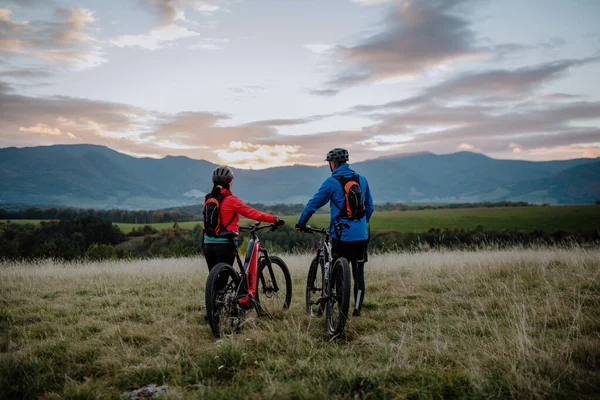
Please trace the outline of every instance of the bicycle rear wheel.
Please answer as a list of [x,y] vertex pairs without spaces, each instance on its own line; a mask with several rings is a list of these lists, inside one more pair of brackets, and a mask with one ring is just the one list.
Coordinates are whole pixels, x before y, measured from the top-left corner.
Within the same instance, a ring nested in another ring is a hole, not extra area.
[[306,292],[306,311],[309,316],[322,316],[325,308],[325,303],[322,301],[323,297],[323,257],[314,257],[310,265],[307,279]]
[[327,330],[328,335],[332,337],[336,337],[342,334],[344,329],[348,314],[350,299],[350,288],[351,284],[350,271],[348,261],[342,257],[336,260],[333,266],[327,289],[328,297],[326,308]]
[[240,309],[236,301],[237,288],[240,280],[240,275],[230,265],[223,263],[218,263],[210,272],[206,283],[205,298],[205,302],[208,320],[212,332],[215,337],[220,337],[221,334],[232,334],[238,331],[244,314],[243,310]]
[[270,314],[277,310],[287,310],[290,304],[292,295],[292,281],[288,267],[282,259],[276,256],[270,256],[270,264],[267,258],[262,258],[259,263],[259,273],[256,296],[256,300],[258,304],[257,311],[261,314]]

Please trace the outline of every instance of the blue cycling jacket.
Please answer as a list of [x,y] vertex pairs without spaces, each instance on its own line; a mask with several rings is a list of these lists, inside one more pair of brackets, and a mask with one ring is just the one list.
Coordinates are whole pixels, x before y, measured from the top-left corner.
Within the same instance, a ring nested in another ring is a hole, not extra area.
[[[374,207],[368,183],[364,176],[359,176],[359,181],[363,197],[365,209],[365,216],[359,220],[350,220],[346,217],[340,216],[340,210],[342,210],[345,204],[345,193],[341,183],[334,177],[343,177],[347,178],[352,177],[355,173],[348,164],[343,164],[334,170],[331,177],[327,178],[323,183],[318,191],[309,201],[303,211],[298,221],[298,225],[306,225],[309,220],[314,213],[329,202],[331,202],[330,209],[330,225],[329,229],[333,238],[345,241],[359,241],[368,239],[368,231],[367,224],[374,210]],[[337,222],[344,222],[350,225],[350,229],[343,229],[340,237],[337,236],[334,227]]]

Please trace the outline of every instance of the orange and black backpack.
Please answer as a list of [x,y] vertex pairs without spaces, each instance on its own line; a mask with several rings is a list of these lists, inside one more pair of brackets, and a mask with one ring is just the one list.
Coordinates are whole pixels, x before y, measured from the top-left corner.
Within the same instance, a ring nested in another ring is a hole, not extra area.
[[352,220],[360,220],[365,214],[365,210],[362,191],[358,174],[354,174],[353,176],[348,178],[344,177],[334,177],[341,183],[345,196],[344,207],[340,211],[340,217]]
[[225,197],[230,196],[227,194],[222,196],[222,194],[215,196],[212,193],[208,193],[205,198],[203,212],[204,230],[204,234],[209,237],[219,237],[219,234],[226,231],[226,227],[232,223],[235,216],[226,224],[222,224],[220,213],[220,207]]

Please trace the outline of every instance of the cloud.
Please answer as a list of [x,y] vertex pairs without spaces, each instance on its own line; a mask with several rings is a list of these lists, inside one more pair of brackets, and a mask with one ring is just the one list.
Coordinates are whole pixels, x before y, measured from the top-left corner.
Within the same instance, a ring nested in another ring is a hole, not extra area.
[[427,98],[444,97],[475,96],[487,96],[491,95],[504,96],[513,96],[531,92],[545,82],[560,77],[572,67],[579,66],[598,61],[599,57],[576,60],[561,60],[530,67],[524,67],[513,70],[491,70],[479,72],[470,72],[464,73],[452,79],[447,80],[440,84],[427,89],[424,94]]
[[567,145],[569,146],[547,147],[540,147],[528,152],[528,157],[533,160],[565,159],[582,158],[595,158],[600,157],[600,146],[589,146]]
[[600,128],[593,126],[580,126],[588,121],[600,118],[600,102],[582,102],[558,103],[553,101],[542,103],[533,98],[530,102],[524,102],[516,109],[504,109],[487,105],[456,106],[452,107],[431,103],[421,105],[402,112],[379,115],[380,121],[367,129],[373,132],[372,139],[381,145],[401,143],[405,151],[421,151],[446,152],[450,148],[469,150],[469,145],[487,154],[519,155],[527,158],[536,148],[545,147],[549,148],[572,145],[591,146],[600,141]]
[[119,47],[135,46],[150,50],[158,50],[168,45],[172,45],[175,41],[200,35],[199,33],[174,24],[170,24],[155,28],[143,34],[135,35],[128,35],[120,36],[112,40],[111,43]]
[[394,1],[396,0],[351,0],[352,2],[363,6],[374,6]]
[[354,162],[380,155],[388,155],[403,152],[431,151],[444,153],[451,149],[483,152],[494,156],[529,158],[551,158],[549,149],[577,146],[578,151],[556,153],[562,158],[566,154],[582,155],[585,150],[593,148],[600,140],[600,129],[592,124],[584,127],[585,122],[600,118],[600,102],[571,101],[561,102],[550,100],[541,103],[537,97],[524,102],[516,109],[483,104],[455,106],[444,105],[428,102],[399,112],[375,114],[378,122],[356,129],[314,132],[300,135],[282,135],[280,127],[298,126],[327,118],[333,115],[316,115],[299,118],[261,120],[238,125],[231,124],[231,117],[224,113],[199,111],[170,114],[159,113],[122,104],[58,96],[37,98],[14,94],[9,84],[0,84],[0,123],[1,129],[0,146],[15,146],[64,143],[89,143],[106,145],[129,154],[160,156],[169,154],[229,163],[241,167],[263,168],[268,166],[300,163],[321,164],[325,153],[331,148],[342,145],[348,149]]
[[20,127],[19,130],[20,132],[35,133],[52,135],[56,135],[58,136],[62,135],[61,131],[57,128],[53,128],[45,124],[44,124],[39,123],[34,126],[28,128],[24,127]]
[[0,9],[0,53],[5,53],[11,56],[25,56],[64,63],[78,69],[92,67],[106,61],[98,47],[97,42],[90,33],[90,26],[96,22],[93,11],[83,8],[60,9],[55,10],[54,19],[48,20],[38,20],[19,22],[12,20],[12,11],[8,9]]
[[23,6],[23,7],[35,5],[53,5],[54,2],[51,0],[4,0],[5,3],[11,3],[15,4],[19,6]]
[[592,148],[588,148],[584,149],[582,156],[584,158],[596,158],[600,157],[600,147],[596,147]]
[[224,49],[230,40],[227,38],[203,38],[198,41],[192,44],[187,48],[191,49],[217,50]]
[[[9,90],[10,86],[5,84],[0,86],[0,121],[0,146],[17,146],[62,143],[70,143],[76,138],[83,143],[90,143],[101,144],[120,139],[123,134],[144,128],[139,121],[155,119],[153,113],[134,107],[121,104],[60,96],[46,97],[32,97],[15,94]],[[123,148],[132,150],[134,142],[129,139],[129,144]]]
[[53,50],[31,54],[39,58],[50,61],[57,61],[64,62],[71,65],[75,69],[85,69],[95,67],[107,61],[102,52],[93,51],[63,50]]
[[543,100],[564,101],[569,100],[580,99],[584,96],[571,94],[563,93],[547,93],[549,94],[545,94],[538,96]]
[[56,34],[58,42],[67,45],[78,42],[85,42],[93,40],[90,36],[84,33],[84,30],[87,25],[95,22],[94,14],[91,10],[80,8],[76,9],[62,9],[58,11],[64,15],[66,21],[65,26],[58,29]]
[[314,43],[310,44],[305,44],[304,47],[310,51],[317,54],[322,54],[327,52],[333,49],[335,47],[334,46],[326,44],[320,43]]
[[[436,101],[446,101],[462,99],[477,100],[480,105],[483,100],[487,103],[496,103],[511,100],[521,100],[527,95],[531,95],[546,83],[563,76],[572,68],[600,61],[599,56],[581,59],[569,60],[559,60],[532,66],[523,67],[511,70],[503,69],[464,72],[441,83],[427,87],[415,96],[400,100],[374,105],[358,105],[351,108],[348,113],[366,113],[396,109],[405,109],[430,103]],[[546,101],[571,100],[581,98],[581,96],[561,93],[552,93],[537,96],[540,101]]]
[[298,119],[281,119],[256,121],[240,125],[228,125],[231,116],[222,113],[200,112],[183,112],[165,116],[151,132],[144,134],[144,139],[159,141],[169,141],[176,142],[181,145],[194,147],[201,146],[212,149],[216,151],[232,142],[240,142],[274,146],[279,144],[294,145],[294,143],[287,143],[285,137],[280,135],[276,127],[300,125],[308,123],[326,117],[324,116],[314,116]]
[[46,69],[42,68],[14,68],[0,71],[0,79],[4,78],[21,79],[32,80],[30,79],[46,78],[52,76],[52,73]]
[[522,152],[522,149],[518,144],[514,143],[510,143],[509,146],[510,149],[512,149],[512,152],[517,154]]
[[[1,128],[0,147],[48,144],[85,143],[106,145],[116,150],[136,155],[160,156],[174,154],[229,163],[233,165],[260,168],[282,164],[293,164],[307,159],[296,139],[281,136],[276,128],[308,123],[326,116],[313,116],[297,119],[277,119],[252,122],[240,125],[230,125],[230,116],[222,113],[200,112],[183,112],[175,114],[165,114],[142,109],[123,104],[80,99],[62,96],[44,97],[31,97],[14,94],[8,85],[0,83],[0,124]],[[313,138],[303,138],[298,141],[313,141]]]
[[309,93],[313,95],[325,97],[332,97],[340,93],[340,90],[332,89],[311,89],[313,90],[308,90]]
[[329,86],[339,89],[366,82],[404,76],[412,76],[419,75],[433,67],[459,60],[478,58],[491,55],[488,50],[476,46],[476,35],[469,23],[461,14],[461,6],[467,1],[453,0],[434,0],[430,1],[418,0],[407,0],[391,7],[383,30],[354,46],[336,46],[336,53],[350,66],[337,77],[329,82]]
[[192,9],[207,14],[211,14],[222,9],[222,8],[217,2],[196,0],[145,0],[144,4],[157,13],[162,24],[169,24],[177,20],[185,19],[185,9]]
[[[190,9],[208,14],[211,14],[222,9],[221,5],[216,2],[212,2],[196,0],[144,0],[142,4],[148,7],[158,15],[160,23],[155,27],[144,33],[132,35],[124,35],[116,37],[109,42],[119,47],[135,46],[149,50],[158,50],[168,46],[174,46],[177,41],[194,37],[200,36],[200,33],[189,29],[176,23],[178,21],[194,22],[186,19],[185,15],[185,11]],[[192,49],[221,50],[230,40],[226,38],[203,38],[188,46]]]
[[230,91],[236,94],[251,94],[256,92],[263,91],[267,88],[266,87],[261,85],[244,85],[246,86],[238,87],[233,87],[229,88]]
[[300,146],[280,145],[260,145],[244,142],[231,142],[227,148],[217,150],[216,153],[222,163],[235,167],[245,168],[249,166],[254,169],[260,169],[285,164],[291,164],[295,161],[293,160],[302,157],[297,154]]

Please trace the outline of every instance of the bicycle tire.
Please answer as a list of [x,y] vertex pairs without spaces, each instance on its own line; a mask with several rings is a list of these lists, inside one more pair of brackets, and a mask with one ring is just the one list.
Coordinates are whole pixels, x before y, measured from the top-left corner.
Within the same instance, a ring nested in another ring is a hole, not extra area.
[[288,310],[290,305],[292,296],[292,281],[289,269],[285,263],[280,257],[274,256],[270,256],[271,264],[271,271],[269,271],[267,259],[263,257],[259,262],[259,275],[257,284],[256,301],[258,305],[257,310],[260,315],[264,313],[269,314],[277,310]]
[[309,316],[322,316],[325,309],[325,304],[322,302],[317,302],[323,298],[323,266],[322,264],[323,258],[315,256],[311,262],[308,273],[305,298],[306,302],[306,311]]
[[351,283],[350,270],[347,259],[340,256],[333,265],[327,289],[328,299],[326,309],[326,316],[327,334],[333,338],[340,336],[343,332],[347,319],[350,300],[350,289]]
[[208,276],[206,284],[205,295],[205,303],[208,321],[212,332],[215,337],[220,337],[224,330],[228,333],[233,333],[239,329],[240,321],[233,321],[241,318],[241,311],[235,302],[235,297],[240,278],[238,272],[231,266],[225,263],[220,263],[213,267]]

